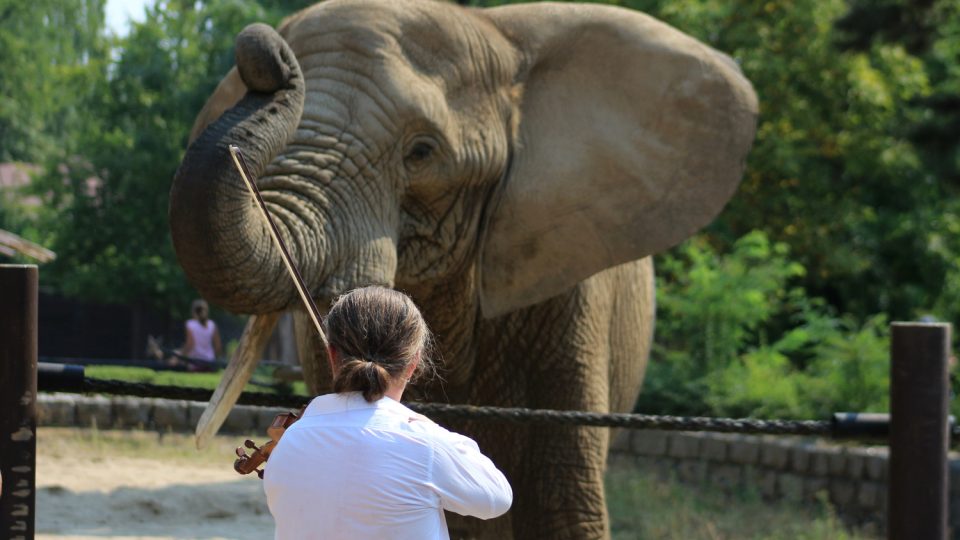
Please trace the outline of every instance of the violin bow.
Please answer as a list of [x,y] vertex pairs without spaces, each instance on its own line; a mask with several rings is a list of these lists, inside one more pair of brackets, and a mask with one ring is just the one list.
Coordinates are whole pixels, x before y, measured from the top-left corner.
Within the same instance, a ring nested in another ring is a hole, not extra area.
[[275,246],[279,249],[283,261],[294,283],[296,289],[312,320],[324,346],[328,346],[328,342],[322,328],[320,313],[309,293],[298,269],[294,264],[287,248],[283,241],[275,224],[263,201],[262,197],[249,172],[239,147],[231,144],[228,148],[235,165],[248,190],[255,201],[258,209],[267,223],[270,234]]

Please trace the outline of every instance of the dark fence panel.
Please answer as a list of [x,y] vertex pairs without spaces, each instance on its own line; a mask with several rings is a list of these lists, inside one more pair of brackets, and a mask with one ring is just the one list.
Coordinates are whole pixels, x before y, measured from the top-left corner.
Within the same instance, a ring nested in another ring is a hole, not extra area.
[[942,540],[947,538],[948,507],[947,460],[950,437],[948,422],[949,400],[948,360],[950,353],[950,325],[939,323],[892,323],[891,328],[891,365],[890,406],[891,410],[888,535],[889,540]]
[[0,537],[12,540],[33,540],[35,527],[36,447],[37,343],[37,309],[38,267],[31,265],[0,265],[0,475],[2,482],[0,493]]
[[47,357],[107,358],[123,358],[140,359],[145,357],[147,334],[163,338],[164,342],[179,345],[183,338],[182,322],[148,309],[134,306],[82,302],[42,292],[39,296],[39,355]]
[[[170,348],[180,347],[184,340],[184,321],[189,317],[188,306],[183,307],[183,318],[178,318],[141,306],[84,302],[41,291],[39,295],[39,356],[48,358],[101,359],[107,360],[126,359],[137,360],[146,359],[147,336],[158,337],[164,346]],[[244,318],[216,312],[212,317],[218,325],[224,345],[233,339],[238,339],[242,332]]]

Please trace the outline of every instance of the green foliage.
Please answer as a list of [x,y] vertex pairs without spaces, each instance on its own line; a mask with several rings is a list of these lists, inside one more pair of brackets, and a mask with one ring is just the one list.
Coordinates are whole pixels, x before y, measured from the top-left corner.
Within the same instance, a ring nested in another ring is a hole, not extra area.
[[760,96],[761,110],[756,141],[742,188],[713,231],[716,237],[728,243],[754,228],[766,231],[772,239],[788,243],[794,255],[808,271],[803,283],[810,294],[824,297],[841,310],[862,317],[881,310],[895,317],[912,317],[919,308],[933,303],[945,270],[943,260],[926,246],[927,224],[938,199],[936,184],[926,181],[921,159],[905,128],[923,116],[912,103],[930,93],[930,83],[923,62],[898,44],[875,42],[864,50],[846,51],[837,46],[836,21],[850,9],[843,1],[804,0],[797,2],[748,2],[734,10],[729,2],[673,2],[663,5],[661,16],[737,58]]
[[807,416],[800,398],[800,389],[805,378],[801,373],[796,375],[788,357],[770,347],[762,347],[743,354],[723,368],[709,374],[706,379],[708,391],[703,400],[709,407],[710,414],[714,416],[776,418],[788,417],[803,418]]
[[104,0],[0,0],[0,91],[0,162],[15,161],[35,161],[41,159],[83,124],[82,110],[78,106],[89,91],[88,67],[101,61],[108,54],[107,43],[102,36]]
[[638,407],[642,410],[679,414],[702,414],[706,412],[704,398],[710,388],[708,374],[719,371],[749,347],[759,343],[762,336],[761,325],[781,309],[788,296],[788,282],[804,274],[802,267],[788,260],[786,245],[771,244],[762,232],[754,232],[738,240],[729,256],[722,257],[708,244],[703,236],[695,237],[657,261],[658,313],[653,357]]
[[673,414],[808,418],[826,418],[831,412],[845,410],[884,412],[888,408],[889,366],[889,342],[884,315],[873,316],[860,325],[851,316],[836,317],[821,299],[809,299],[803,290],[790,285],[804,275],[802,268],[790,259],[786,245],[770,242],[764,234],[755,230],[735,242],[731,252],[722,256],[700,236],[685,243],[659,263],[659,310],[654,352],[637,410]]
[[[834,320],[832,325],[811,332],[808,325],[798,327],[770,346],[761,346],[743,353],[739,358],[716,372],[707,376],[709,392],[704,400],[712,414],[723,416],[750,416],[766,418],[786,417],[812,419],[827,419],[832,412],[845,411],[884,412],[888,410],[889,382],[889,339],[884,316],[875,316],[859,327],[849,321]],[[812,348],[813,358],[804,368],[799,367],[795,353],[805,348]]]
[[859,326],[849,319],[841,320],[836,330],[815,342],[815,358],[805,371],[809,379],[804,388],[804,395],[815,416],[822,418],[834,411],[862,411],[885,412],[889,407],[890,344],[888,322],[884,315],[876,315]]
[[705,237],[696,237],[687,242],[677,255],[668,254],[658,261],[658,303],[660,310],[657,327],[664,339],[657,339],[658,345],[668,350],[674,349],[689,355],[694,360],[696,370],[713,369],[726,363],[756,333],[758,326],[773,315],[772,310],[786,297],[788,280],[803,275],[803,267],[786,259],[787,247],[783,244],[771,244],[763,233],[756,231],[736,241],[730,256],[721,258],[706,242]]
[[134,24],[128,36],[116,42],[113,56],[73,67],[82,72],[86,90],[82,97],[83,120],[57,152],[48,153],[45,173],[33,183],[37,193],[44,197],[46,211],[39,221],[40,241],[58,253],[58,259],[44,270],[44,282],[70,296],[107,302],[145,304],[164,311],[174,311],[196,296],[178,268],[169,237],[167,217],[169,183],[180,161],[194,117],[220,79],[232,65],[232,38],[247,23],[268,18],[264,10],[252,1],[212,0],[200,4],[172,2],[146,9],[144,22]]

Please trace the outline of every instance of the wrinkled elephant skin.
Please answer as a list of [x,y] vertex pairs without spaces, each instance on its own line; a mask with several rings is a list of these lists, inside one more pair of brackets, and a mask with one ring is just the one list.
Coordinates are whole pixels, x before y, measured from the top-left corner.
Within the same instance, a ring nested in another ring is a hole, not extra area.
[[[428,0],[331,0],[288,17],[276,32],[263,24],[248,27],[237,38],[237,66],[222,81],[198,117],[188,149],[171,189],[170,222],[177,256],[189,279],[210,302],[259,317],[250,325],[265,333],[274,312],[293,310],[305,375],[312,392],[330,391],[325,358],[277,252],[226,152],[231,143],[244,149],[266,203],[311,292],[321,305],[350,288],[371,284],[397,287],[414,297],[435,333],[442,378],[422,382],[410,393],[425,399],[471,404],[597,411],[629,411],[640,389],[652,338],[654,307],[652,254],[673,246],[710,222],[735,193],[754,134],[758,103],[751,86],[730,58],[644,14],[610,6],[541,3],[474,10]],[[449,515],[450,529],[479,538],[607,538],[609,533],[602,482],[610,433],[602,428],[518,426],[464,421],[451,426],[472,436],[508,475],[516,496],[509,514],[487,523]],[[219,393],[229,397],[231,385],[241,384],[263,336],[256,335]],[[225,397],[213,410],[233,404]]]

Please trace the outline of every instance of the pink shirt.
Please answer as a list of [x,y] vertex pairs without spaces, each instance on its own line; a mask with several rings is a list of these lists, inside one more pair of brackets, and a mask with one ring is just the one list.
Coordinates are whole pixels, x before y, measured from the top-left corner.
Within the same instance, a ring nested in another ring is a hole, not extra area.
[[213,336],[216,330],[216,326],[214,322],[208,319],[205,326],[195,319],[189,319],[186,324],[187,329],[193,337],[193,349],[190,351],[185,351],[186,356],[199,359],[208,360],[215,360],[216,358],[213,341]]

